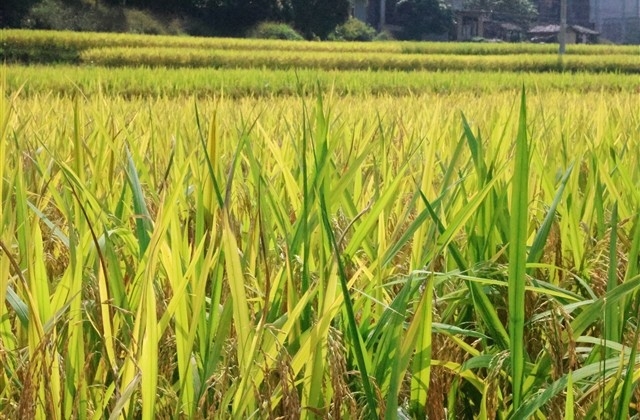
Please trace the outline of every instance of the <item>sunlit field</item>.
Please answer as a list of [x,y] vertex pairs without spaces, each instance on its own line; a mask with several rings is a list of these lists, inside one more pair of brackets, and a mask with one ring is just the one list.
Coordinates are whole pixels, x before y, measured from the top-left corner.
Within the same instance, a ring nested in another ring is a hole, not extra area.
[[[299,43],[57,33],[6,32],[5,54],[21,45],[76,45],[79,57],[129,50],[132,58],[150,49],[184,64],[139,65],[73,61],[28,65],[12,59],[1,67],[0,133],[0,417],[31,419],[280,418],[623,419],[638,416],[640,248],[640,84],[637,53],[626,47],[580,46],[560,65],[551,45],[524,45],[520,54],[515,45],[399,43]],[[263,56],[272,60],[305,59],[298,46],[307,44],[329,58],[300,65],[190,65],[195,50],[240,61]],[[436,56],[444,63],[489,63],[487,68],[444,66],[426,71],[395,66],[407,57],[429,64]],[[492,68],[500,63],[529,62],[554,62],[554,68]],[[325,63],[353,62],[361,54],[382,67],[345,68]],[[567,71],[571,58],[599,66]]]

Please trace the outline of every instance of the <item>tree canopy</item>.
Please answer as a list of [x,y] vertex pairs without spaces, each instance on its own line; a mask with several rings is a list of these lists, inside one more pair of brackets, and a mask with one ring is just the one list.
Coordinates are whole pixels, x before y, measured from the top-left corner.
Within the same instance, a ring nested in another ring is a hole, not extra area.
[[537,10],[534,4],[529,0],[467,0],[463,3],[466,9],[477,10],[483,10],[492,13],[493,19],[501,21],[507,21],[517,23],[527,23],[533,21],[537,15]]
[[425,35],[432,34],[440,34],[448,32],[452,25],[453,21],[452,13],[450,7],[445,1],[439,0],[401,0],[396,3],[395,18],[395,22],[404,28],[401,33],[402,39],[422,39]]
[[[100,16],[108,16],[107,11],[127,9],[147,11],[150,17],[181,18],[192,23],[197,22],[199,27],[197,31],[204,34],[230,36],[244,36],[247,31],[261,22],[269,21],[288,23],[309,38],[325,38],[339,25],[346,22],[350,14],[351,0],[3,0],[0,4],[0,27],[36,27],[62,29],[57,26],[67,26],[63,29],[88,30],[87,26],[95,22],[95,18],[88,21],[83,15],[95,15],[98,10],[104,11]],[[103,30],[110,25],[104,23],[96,26],[96,30]],[[74,22],[67,22],[72,15]]]
[[[0,27],[27,27],[34,28],[157,33],[187,33],[197,35],[244,36],[263,22],[276,22],[290,25],[308,39],[327,39],[339,25],[344,24],[350,16],[354,0],[3,0],[0,4]],[[401,29],[394,34],[402,39],[421,39],[432,34],[442,35],[450,31],[454,22],[449,0],[385,0],[387,22]],[[530,0],[465,0],[466,9],[490,11],[496,19],[517,22],[529,21],[536,16],[536,9]],[[379,15],[380,6],[376,0],[370,0],[370,19]],[[176,28],[170,31],[163,30],[176,22]]]

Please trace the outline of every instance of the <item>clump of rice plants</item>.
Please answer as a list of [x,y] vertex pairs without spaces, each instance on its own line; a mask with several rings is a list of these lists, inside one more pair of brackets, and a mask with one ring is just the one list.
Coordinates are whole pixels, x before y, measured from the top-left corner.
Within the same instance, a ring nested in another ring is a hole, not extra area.
[[[334,52],[340,54],[353,52],[414,54],[419,55],[447,54],[452,55],[544,55],[557,56],[557,45],[547,44],[505,43],[453,43],[431,42],[383,42],[373,43],[309,42],[293,43],[280,40],[264,40],[229,38],[185,37],[165,36],[148,36],[140,34],[102,33],[5,29],[3,33],[3,43],[0,47],[8,60],[37,59],[38,55],[49,51],[69,53],[63,61],[76,57],[85,50],[90,48],[117,47],[135,48],[140,47],[163,49],[168,48],[203,49],[209,50],[296,51]],[[616,55],[630,55],[637,56],[637,46],[593,45],[578,44],[567,46],[567,55],[593,55],[597,56]],[[27,52],[27,57],[19,55]]]
[[640,128],[633,92],[564,92],[540,87],[522,95],[509,91],[479,95],[472,91],[408,96],[343,96],[327,94],[278,97],[194,97],[24,94],[3,95],[0,119],[0,412],[8,417],[54,418],[275,418],[378,417],[481,418],[627,417],[636,413],[638,257],[639,250],[637,133]]
[[640,56],[631,54],[609,55],[605,61],[599,55],[571,55],[559,62],[557,56],[549,54],[472,55],[430,54],[425,55],[393,53],[354,52],[347,54],[340,51],[280,51],[277,55],[270,50],[212,50],[200,48],[114,47],[101,47],[84,50],[80,54],[79,59],[81,63],[112,67],[134,66],[196,68],[202,67],[223,68],[311,69],[332,70],[460,71],[466,70],[485,71],[553,72],[613,72],[625,74],[635,74],[639,72]]
[[313,69],[274,70],[262,69],[187,69],[126,67],[116,68],[66,66],[31,66],[14,65],[6,67],[7,87],[10,91],[20,90],[23,95],[53,94],[74,95],[79,89],[86,97],[98,94],[132,97],[172,97],[179,98],[192,97],[205,98],[222,94],[228,98],[292,96],[312,92],[319,87],[325,92],[340,95],[369,97],[373,95],[383,98],[387,96],[402,97],[409,95],[440,94],[445,95],[479,93],[511,92],[516,95],[523,82],[538,93],[562,91],[566,93],[610,92],[640,92],[640,80],[637,76],[607,73],[536,73],[459,71],[453,76],[447,72],[354,71],[321,71]]

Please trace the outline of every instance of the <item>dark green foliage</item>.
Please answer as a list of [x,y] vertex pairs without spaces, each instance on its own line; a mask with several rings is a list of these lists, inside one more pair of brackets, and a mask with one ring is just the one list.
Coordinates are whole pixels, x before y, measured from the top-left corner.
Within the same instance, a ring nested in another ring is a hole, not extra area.
[[249,30],[260,22],[267,21],[287,21],[290,14],[290,7],[286,1],[266,0],[203,0],[199,5],[199,13],[205,16],[206,23],[211,27],[214,34],[228,36],[242,36]]
[[302,34],[309,39],[317,38],[326,39],[331,32],[339,25],[345,22],[348,18],[351,5],[349,0],[291,0],[293,15],[293,24]]
[[31,7],[35,2],[35,0],[2,0],[0,3],[0,27],[17,27],[21,26],[23,20]]
[[178,34],[183,32],[179,19],[165,20],[158,19],[152,12],[138,9],[128,9],[116,6],[96,5],[80,2],[72,2],[60,0],[43,0],[31,8],[29,12],[22,21],[22,25],[29,28],[63,30],[105,32],[126,32],[144,34]]
[[387,30],[383,30],[376,35],[373,40],[376,41],[391,41],[396,40],[394,36],[391,32]]
[[395,14],[395,22],[404,28],[399,34],[400,39],[423,39],[430,34],[442,34],[449,31],[453,23],[452,13],[446,2],[439,0],[402,0],[397,3]]
[[372,41],[376,35],[375,29],[360,20],[354,18],[350,18],[344,24],[340,25],[329,35],[329,39],[333,40],[352,41]]
[[166,24],[155,18],[150,12],[134,9],[124,10],[124,14],[126,18],[126,31],[131,33],[159,35],[172,34],[177,34],[181,32],[180,28],[178,28],[173,24]]
[[[0,27],[14,27],[84,31],[134,32],[138,33],[161,34],[187,33],[197,35],[243,36],[252,28],[264,21],[283,22],[292,25],[309,38],[326,38],[337,26],[347,20],[351,6],[349,0],[104,0],[97,1],[77,0],[5,0],[0,3]],[[181,22],[178,28],[174,22]]]
[[248,32],[248,36],[252,38],[269,39],[296,40],[303,40],[303,37],[290,26],[285,23],[267,22],[263,22]]
[[62,30],[85,31],[122,32],[126,30],[126,20],[122,9],[82,3],[70,3],[57,0],[43,0],[33,6],[22,22],[22,26],[32,28]]
[[484,10],[492,13],[492,18],[497,21],[512,22],[512,23],[527,24],[533,21],[537,15],[537,11],[536,7],[531,0],[513,0],[509,1],[499,0],[465,0],[465,8],[471,10]]

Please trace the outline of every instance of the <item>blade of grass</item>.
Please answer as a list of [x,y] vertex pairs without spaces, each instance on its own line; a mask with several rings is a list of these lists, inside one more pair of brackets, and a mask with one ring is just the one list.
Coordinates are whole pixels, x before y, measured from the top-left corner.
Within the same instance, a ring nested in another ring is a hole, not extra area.
[[143,189],[139,179],[138,172],[128,147],[126,150],[127,162],[127,178],[133,194],[133,204],[136,217],[135,223],[136,227],[136,234],[139,244],[139,258],[142,258],[150,242],[150,232],[152,231],[151,220],[146,204]]
[[[425,282],[425,289],[421,299],[416,310],[416,315],[409,328],[406,340],[413,334],[415,334],[415,353],[413,357],[411,382],[410,413],[417,418],[424,418],[426,413],[425,409],[429,388],[431,372],[433,304],[432,305],[434,282],[433,276],[429,276]],[[404,352],[405,357],[409,357],[405,348]]]
[[[556,211],[558,206],[561,201],[563,193],[570,175],[573,169],[573,165],[571,165],[561,179],[560,184],[552,202],[542,223],[535,236],[532,244],[529,250],[527,261],[527,265],[538,263],[544,251],[544,247],[552,227],[553,223],[556,218]],[[533,268],[529,268],[527,273],[531,275]]]
[[[250,323],[251,317],[249,304],[247,300],[245,289],[245,280],[239,253],[240,251],[229,221],[229,217],[225,211],[223,218],[222,243],[224,253],[224,257],[233,307],[235,329],[238,341],[237,346],[239,368],[243,378],[241,385],[248,386],[247,382],[252,379],[246,376],[250,374],[252,365],[248,349],[251,342],[251,327]],[[237,415],[241,415],[241,409],[248,401],[242,401],[245,390],[243,386],[237,393],[242,398],[237,398],[234,402],[233,412]]]
[[[613,206],[610,223],[609,259],[609,265],[607,273],[607,292],[613,291],[618,284],[617,269],[618,271],[617,256],[617,246],[618,212],[617,201]],[[606,341],[620,342],[620,326],[619,319],[621,315],[620,310],[620,304],[616,301],[605,307],[605,324],[604,337]],[[611,352],[607,352],[607,356],[611,357]]]
[[[16,315],[20,321],[23,328],[28,329],[29,325],[29,311],[28,306],[12,288],[8,281],[6,284],[0,284],[0,293],[7,293],[0,302],[4,302],[4,298],[12,309],[15,311]],[[14,270],[17,277],[21,280],[22,284],[26,284],[26,280],[23,275],[19,265],[4,242],[0,240],[0,249],[4,252],[2,258],[6,258],[8,263],[2,265],[6,271],[3,275],[2,279],[9,279],[9,273],[10,265]]]
[[378,418],[377,409],[377,400],[371,383],[368,374],[363,353],[364,348],[355,317],[352,300],[349,292],[347,276],[345,271],[344,264],[341,258],[340,253],[330,222],[324,195],[322,193],[319,198],[322,219],[325,231],[329,242],[334,251],[334,255],[338,268],[338,274],[340,281],[349,328],[351,335],[358,366],[360,373],[368,408],[367,417],[373,419]]
[[522,93],[518,132],[516,140],[514,176],[512,183],[511,222],[510,228],[508,297],[509,305],[509,331],[513,402],[513,410],[517,411],[522,402],[522,384],[524,377],[524,366],[525,360],[524,339],[525,296],[527,251],[528,213],[529,153],[527,140],[526,95],[523,88]]
[[217,127],[217,113],[214,112],[212,121],[211,121],[206,142],[202,131],[197,104],[196,102],[195,109],[196,125],[198,129],[200,144],[205,155],[205,160],[207,171],[209,176],[206,180],[204,186],[204,198],[203,202],[208,212],[207,217],[209,222],[214,213],[214,204],[212,191],[215,194],[216,203],[219,208],[224,206],[224,201],[217,177],[216,170],[217,154],[219,138]]
[[[628,253],[628,261],[637,261],[640,254],[640,213],[636,213],[634,220],[634,225],[632,229],[633,234],[633,238],[631,246]],[[638,264],[628,264],[627,269],[625,273],[624,281],[626,281],[631,278],[632,278],[638,274]]]
[[[493,305],[490,301],[480,285],[472,281],[466,281],[475,307],[479,315],[490,332],[489,336],[496,340],[503,349],[509,348],[509,337]],[[447,240],[443,246],[447,248],[462,274],[467,271],[467,266],[457,246],[451,241],[451,237],[465,218],[462,216],[457,216],[457,223],[445,228],[426,197],[422,193],[422,198],[425,205],[438,229],[443,236],[447,235]],[[463,210],[468,218],[473,210],[479,205],[481,200],[488,192],[490,185],[485,186],[486,192],[478,194]],[[437,253],[442,252],[439,249]]]
[[[518,419],[525,419],[534,418],[535,413],[542,407],[552,398],[567,388],[569,381],[569,374],[566,374],[545,388],[541,389],[539,393],[523,401],[519,409],[514,412],[511,418]],[[571,372],[571,379],[574,384],[590,378],[604,376],[616,371],[619,363],[619,358],[615,357],[607,361],[607,371],[603,372],[602,367],[599,361],[590,364]],[[630,359],[629,364],[634,364]]]
[[612,290],[608,292],[602,297],[594,301],[587,301],[582,304],[583,309],[574,319],[571,324],[574,338],[581,336],[585,330],[601,318],[609,306],[615,304],[629,294],[637,292],[637,288],[640,287],[640,274],[635,277],[630,279],[623,283],[617,286]]
[[564,418],[567,420],[574,420],[574,399],[573,380],[573,376],[572,371],[569,371],[567,375],[568,379],[567,380],[567,387],[565,405],[565,409]]
[[[636,365],[634,362],[636,359],[638,344],[640,337],[640,328],[636,328],[634,335],[634,340],[632,341],[631,350],[624,379],[618,400],[615,417],[616,420],[624,420],[629,418],[629,409],[632,401],[634,386],[634,373],[636,370]],[[636,301],[636,319],[640,319],[640,304]]]

